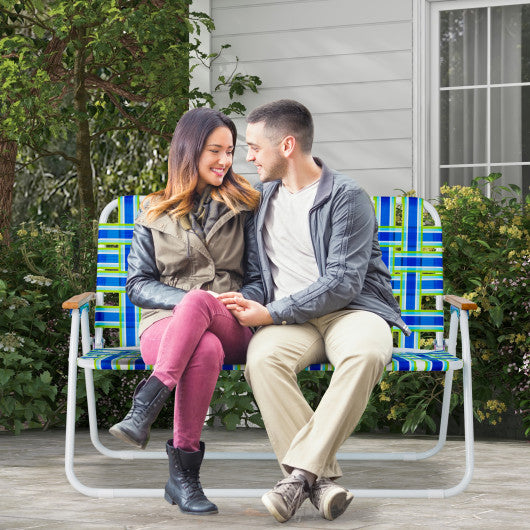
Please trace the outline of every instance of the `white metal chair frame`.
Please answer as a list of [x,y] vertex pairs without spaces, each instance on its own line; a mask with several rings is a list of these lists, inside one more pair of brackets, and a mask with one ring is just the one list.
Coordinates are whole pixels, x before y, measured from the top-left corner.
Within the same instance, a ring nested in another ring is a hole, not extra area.
[[[355,496],[369,498],[383,497],[392,498],[446,498],[464,491],[471,480],[474,466],[473,437],[473,418],[471,360],[468,320],[468,310],[477,308],[473,303],[458,296],[437,296],[437,308],[441,307],[443,298],[452,306],[447,351],[456,357],[458,331],[461,338],[461,355],[463,366],[463,389],[465,442],[465,470],[463,478],[455,486],[444,489],[350,489]],[[64,302],[63,307],[71,310],[71,330],[69,352],[68,387],[65,450],[65,469],[68,480],[75,489],[84,495],[101,498],[130,497],[164,497],[164,489],[140,488],[102,488],[85,486],[77,477],[74,470],[76,397],[79,345],[81,338],[82,355],[91,351],[92,340],[89,325],[88,304],[98,296],[93,293],[84,293]],[[337,453],[338,460],[365,460],[410,461],[427,459],[440,451],[446,442],[453,374],[453,368],[446,371],[439,436],[436,445],[430,449],[420,452],[354,453]],[[161,451],[118,450],[109,449],[101,442],[98,434],[95,395],[92,369],[84,367],[90,436],[93,445],[104,456],[126,460],[147,459],[167,459],[166,453]],[[273,452],[208,452],[204,458],[211,460],[276,460]],[[262,489],[218,488],[205,488],[206,496],[217,497],[259,497],[268,490]],[[112,201],[102,213],[99,222],[105,221],[117,201]],[[431,205],[424,202],[425,206],[440,226],[439,216]]]

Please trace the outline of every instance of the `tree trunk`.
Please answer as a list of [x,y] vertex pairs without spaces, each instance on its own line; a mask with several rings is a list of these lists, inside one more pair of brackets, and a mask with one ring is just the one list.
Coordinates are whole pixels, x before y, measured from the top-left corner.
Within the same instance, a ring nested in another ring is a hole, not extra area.
[[93,185],[93,180],[90,155],[91,157],[90,149],[91,143],[89,125],[86,112],[87,111],[88,93],[85,87],[85,49],[82,48],[76,51],[76,56],[74,66],[74,80],[75,84],[74,101],[74,106],[79,115],[76,119],[77,124],[76,143],[76,164],[79,196],[81,213],[81,219],[91,220],[96,218],[96,209]]
[[8,240],[8,232],[10,227],[12,206],[14,179],[15,173],[15,164],[17,152],[17,143],[14,141],[9,141],[0,137],[0,234],[2,234],[4,242]]

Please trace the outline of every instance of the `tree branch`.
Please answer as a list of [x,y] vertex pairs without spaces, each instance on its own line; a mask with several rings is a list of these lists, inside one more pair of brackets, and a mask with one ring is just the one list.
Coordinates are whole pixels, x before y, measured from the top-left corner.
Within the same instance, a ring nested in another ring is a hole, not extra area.
[[108,96],[111,100],[120,113],[124,118],[132,123],[139,129],[143,131],[157,136],[161,136],[167,140],[171,140],[171,135],[164,134],[143,124],[136,118],[135,118],[125,111],[113,94],[107,93]]

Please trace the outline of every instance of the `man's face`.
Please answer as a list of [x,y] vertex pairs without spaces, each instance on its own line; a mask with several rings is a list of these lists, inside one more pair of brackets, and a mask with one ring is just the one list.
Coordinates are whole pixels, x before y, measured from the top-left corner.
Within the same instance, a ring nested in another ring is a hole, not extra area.
[[248,145],[248,151],[246,160],[255,164],[261,182],[268,182],[281,179],[286,176],[287,162],[281,153],[281,144],[275,144],[266,136],[264,122],[248,123],[246,133],[246,142]]

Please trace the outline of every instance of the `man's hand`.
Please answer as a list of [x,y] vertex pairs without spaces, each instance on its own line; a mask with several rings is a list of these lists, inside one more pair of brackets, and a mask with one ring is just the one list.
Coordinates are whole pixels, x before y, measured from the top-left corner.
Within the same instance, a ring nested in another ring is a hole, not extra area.
[[245,299],[239,292],[228,292],[220,294],[218,298],[234,316],[242,326],[260,326],[273,324],[273,321],[266,307],[254,301]]

